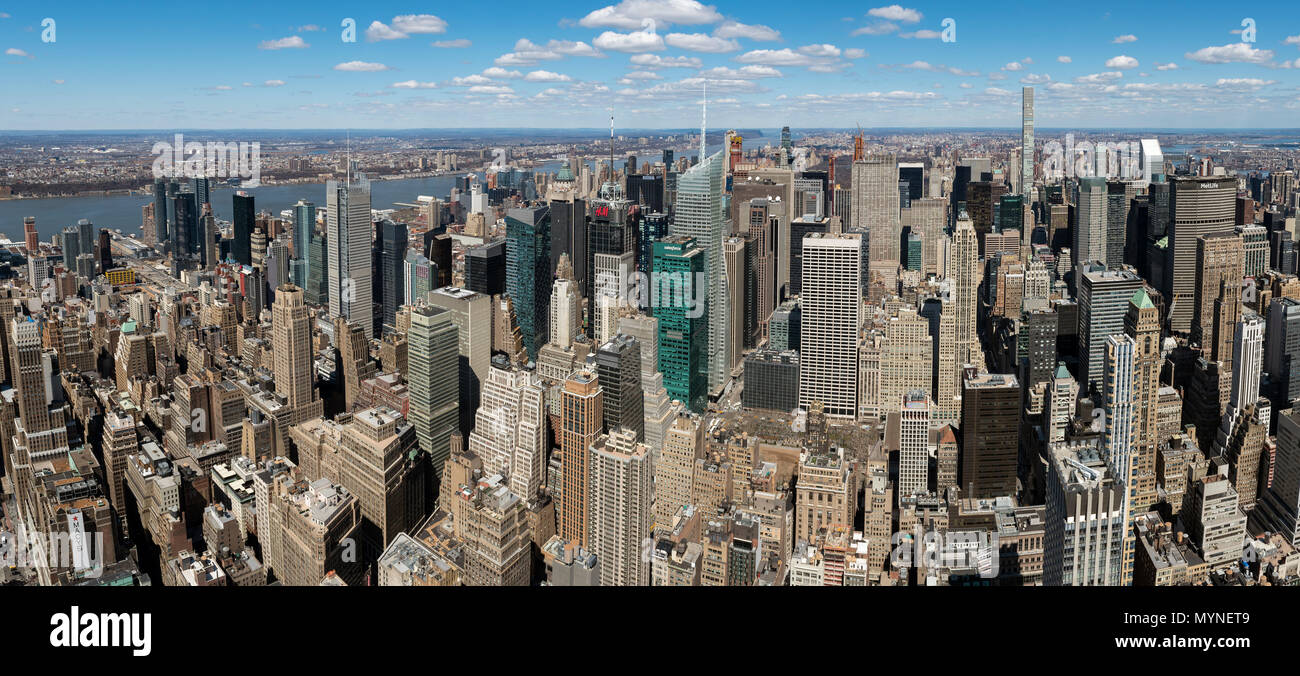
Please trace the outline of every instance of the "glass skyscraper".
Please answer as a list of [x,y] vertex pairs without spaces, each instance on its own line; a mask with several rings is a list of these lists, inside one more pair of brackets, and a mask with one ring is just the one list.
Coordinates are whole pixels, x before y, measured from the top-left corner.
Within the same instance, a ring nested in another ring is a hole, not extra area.
[[689,300],[702,296],[694,290],[695,281],[705,277],[705,253],[691,237],[669,237],[654,244],[654,265],[655,275],[652,279],[652,293],[658,293],[653,313],[658,322],[658,370],[663,373],[663,384],[670,397],[680,401],[696,412],[702,412],[707,404],[709,352],[708,328],[711,306],[699,317],[692,317]]
[[551,292],[552,278],[549,262],[550,250],[550,206],[509,209],[506,216],[507,238],[506,265],[506,293],[512,298],[525,349],[530,360],[537,360],[538,349],[549,339],[549,301]]
[[727,232],[723,199],[723,177],[724,151],[720,150],[682,174],[678,180],[675,219],[668,229],[671,235],[693,238],[703,253],[706,282],[708,286],[707,299],[708,332],[707,349],[709,362],[708,383],[711,388],[721,386],[728,377],[732,360],[730,342],[727,338],[728,317],[727,290],[724,277],[723,243]]

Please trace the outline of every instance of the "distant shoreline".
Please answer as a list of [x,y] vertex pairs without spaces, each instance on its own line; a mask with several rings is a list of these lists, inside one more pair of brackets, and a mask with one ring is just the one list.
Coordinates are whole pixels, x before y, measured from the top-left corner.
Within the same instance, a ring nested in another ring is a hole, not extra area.
[[[113,190],[93,190],[70,193],[61,193],[46,195],[17,195],[0,197],[0,201],[15,201],[49,199],[61,199],[91,197],[113,197],[126,196],[153,197],[153,192],[136,189],[115,189]],[[424,179],[482,173],[468,170],[451,172],[423,172],[401,175],[386,175],[380,176],[368,175],[369,180],[375,181]],[[324,184],[331,180],[342,180],[338,178],[313,178],[278,180],[263,180],[258,187],[272,187],[276,186]],[[233,189],[238,190],[243,188],[239,186],[229,185],[223,182],[212,185],[212,190]]]

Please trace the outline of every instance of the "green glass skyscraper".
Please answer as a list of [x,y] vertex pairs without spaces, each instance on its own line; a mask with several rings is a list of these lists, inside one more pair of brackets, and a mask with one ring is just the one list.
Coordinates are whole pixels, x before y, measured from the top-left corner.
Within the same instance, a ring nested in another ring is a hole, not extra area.
[[670,397],[681,401],[694,411],[702,412],[707,404],[708,376],[708,311],[703,307],[694,307],[692,302],[706,293],[696,291],[695,285],[705,279],[705,253],[691,237],[671,236],[654,244],[654,271],[651,277],[653,314],[658,321],[658,367],[664,376],[664,387]]
[[525,349],[530,359],[536,361],[539,348],[549,340],[549,305],[552,282],[552,272],[549,262],[550,252],[550,206],[509,209],[506,216],[507,237],[506,262],[506,293],[512,298]]

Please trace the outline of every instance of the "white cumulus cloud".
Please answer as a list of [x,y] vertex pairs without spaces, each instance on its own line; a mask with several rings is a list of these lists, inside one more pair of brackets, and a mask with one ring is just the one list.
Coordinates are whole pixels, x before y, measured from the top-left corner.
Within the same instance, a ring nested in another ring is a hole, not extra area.
[[1132,57],[1125,55],[1119,55],[1107,60],[1104,65],[1108,68],[1123,70],[1136,68],[1139,64],[1138,60]]
[[1185,53],[1185,58],[1201,63],[1213,64],[1234,63],[1252,63],[1261,64],[1270,62],[1275,54],[1272,50],[1256,49],[1243,41],[1220,46],[1212,46]]
[[437,84],[434,82],[421,82],[414,80],[406,80],[408,81],[396,82],[391,85],[392,88],[403,89],[432,89],[437,88]]
[[740,38],[758,41],[775,41],[780,39],[780,32],[765,25],[748,25],[733,20],[729,20],[724,22],[715,29],[713,33],[716,37],[733,39]]
[[573,80],[570,76],[550,71],[542,70],[537,70],[528,73],[524,78],[528,82],[568,82]]
[[735,40],[701,33],[671,33],[663,37],[666,44],[683,50],[710,53],[724,53],[738,50],[740,46]]
[[907,8],[896,4],[888,6],[873,8],[868,11],[867,15],[873,17],[883,19],[908,23],[916,23],[923,17],[922,13],[915,9]]
[[389,70],[388,66],[381,63],[358,61],[350,61],[337,64],[332,68],[335,70],[349,72],[376,72]]
[[661,24],[671,24],[694,25],[717,23],[723,19],[713,6],[706,6],[695,0],[624,0],[618,4],[609,6],[590,12],[579,21],[579,25],[590,28],[602,27],[617,28],[627,30],[641,27],[643,19],[652,19]]
[[299,36],[291,36],[279,39],[264,41],[258,44],[258,48],[262,50],[272,50],[287,49],[306,48],[310,46],[304,39]]

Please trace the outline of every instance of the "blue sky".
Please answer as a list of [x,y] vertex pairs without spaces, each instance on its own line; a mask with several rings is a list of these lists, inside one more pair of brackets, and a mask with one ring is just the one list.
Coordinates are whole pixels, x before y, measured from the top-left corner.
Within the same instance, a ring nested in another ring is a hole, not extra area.
[[[294,3],[112,3],[0,4],[0,129],[345,128],[484,127],[604,127],[612,106],[620,127],[691,128],[698,126],[701,87],[709,81],[710,127],[1018,126],[1020,87],[1035,84],[1039,127],[1300,127],[1300,15],[1293,2],[1033,3],[1007,11],[969,2],[890,5],[850,2],[627,0],[622,2]],[[355,42],[343,41],[343,21],[355,20]],[[955,22],[955,41],[943,40],[944,21]],[[43,25],[53,18],[53,42]]]

